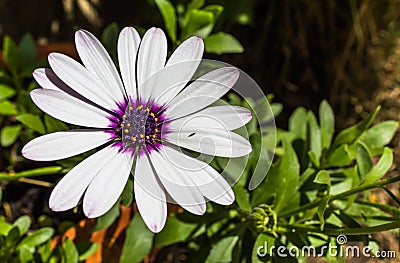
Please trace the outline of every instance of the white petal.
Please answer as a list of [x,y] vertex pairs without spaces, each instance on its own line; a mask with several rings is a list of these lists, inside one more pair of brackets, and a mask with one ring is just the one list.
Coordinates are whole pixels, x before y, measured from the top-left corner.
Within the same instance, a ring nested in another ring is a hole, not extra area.
[[164,190],[160,184],[156,175],[151,165],[147,154],[139,156],[136,163],[135,174],[134,188],[136,204],[141,215],[148,228],[155,233],[161,232],[165,224],[167,216],[167,209],[166,198]]
[[164,104],[168,102],[176,96],[185,86],[192,77],[200,64],[204,49],[204,45],[202,39],[198,37],[191,37],[178,46],[178,47],[171,56],[168,61],[165,68],[153,75],[154,81],[154,85],[150,88],[143,89],[142,92],[151,92],[151,95],[145,95],[144,97],[153,97],[157,103]]
[[[182,43],[177,48],[172,54],[168,60],[165,66],[169,66],[186,61],[198,60],[202,58],[204,50],[204,45],[203,40],[199,37],[195,36],[190,38],[189,38]],[[193,74],[194,72],[197,69],[194,69]]]
[[182,129],[209,128],[217,128],[227,130],[233,130],[243,126],[251,120],[252,116],[250,111],[243,107],[235,106],[217,106],[207,108],[185,117],[171,121],[168,127],[171,131],[172,130],[178,131]]
[[51,69],[44,68],[40,68],[35,70],[34,69],[33,76],[36,81],[42,88],[55,90],[59,91],[60,89],[61,91],[60,86],[66,86],[54,73]]
[[214,169],[209,165],[200,160],[191,157],[186,155],[179,151],[167,146],[163,146],[162,150],[167,157],[168,155],[168,159],[172,161],[174,166],[181,170],[185,172],[186,175],[190,177],[193,181],[199,188],[202,194],[208,199],[220,204],[225,205],[229,205],[233,203],[235,198],[232,190],[230,186],[222,176]]
[[40,109],[57,119],[73,124],[87,127],[102,128],[107,128],[111,122],[107,118],[109,114],[98,108],[71,96],[61,91],[41,89],[35,89],[30,94],[33,101]]
[[185,209],[190,212],[194,214],[201,215],[205,213],[206,207],[205,201],[199,189],[195,184],[191,178],[186,175],[183,170],[179,169],[173,164],[173,160],[168,159],[168,156],[164,155],[162,148],[160,152],[154,151],[151,152],[150,157],[152,163],[157,173],[158,177],[169,194],[175,201]]
[[119,75],[117,70],[111,58],[104,47],[96,37],[89,32],[84,30],[80,30],[76,32],[75,37],[76,48],[81,59],[86,68],[101,81],[108,90],[110,94],[112,94],[114,101],[120,102],[124,102],[124,96],[125,92]]
[[75,207],[79,202],[84,192],[99,170],[103,168],[107,163],[110,160],[118,153],[117,148],[113,147],[107,147],[102,150],[92,155],[81,162],[70,171],[61,179],[52,192],[49,201],[49,207],[54,211],[64,211]]
[[49,161],[58,160],[77,155],[102,145],[111,139],[110,134],[102,131],[76,130],[70,130],[72,131],[57,132],[41,136],[27,143],[22,150],[22,155],[26,158],[37,161]]
[[96,78],[89,70],[76,61],[62,54],[56,53],[51,53],[48,58],[49,63],[52,69],[55,73],[62,81],[84,97],[101,106],[107,109],[112,110],[116,109],[116,102],[121,102],[121,101],[114,99],[112,95],[109,90],[105,87],[103,83]]
[[136,70],[136,57],[140,42],[140,37],[137,31],[132,27],[125,27],[121,32],[119,36],[118,43],[118,59],[121,73],[124,85],[126,90],[128,94],[132,99],[136,98],[136,78],[135,74]]
[[[150,81],[146,82],[146,87],[142,85],[150,76],[164,67],[166,59],[167,51],[167,41],[164,32],[160,29],[156,28],[152,28],[147,31],[143,37],[138,53],[138,59],[137,78],[139,90],[139,96],[143,97],[140,91],[140,87],[144,88],[151,88],[152,84]],[[148,99],[147,97],[142,99]]]
[[83,201],[83,208],[85,215],[91,218],[99,217],[109,211],[119,198],[124,188],[130,173],[133,160],[133,155],[129,152],[115,154],[113,159],[108,162],[97,174],[87,189]]
[[165,113],[170,119],[178,118],[200,110],[206,107],[217,100],[230,90],[233,85],[235,84],[239,77],[239,70],[232,67],[224,67],[212,71],[198,78],[180,93],[169,103]]
[[214,156],[231,157],[231,158],[244,156],[250,153],[252,150],[251,144],[244,138],[236,133],[221,129],[206,128],[202,129],[182,129],[178,132],[173,131],[166,135],[166,140],[176,145],[198,152]]

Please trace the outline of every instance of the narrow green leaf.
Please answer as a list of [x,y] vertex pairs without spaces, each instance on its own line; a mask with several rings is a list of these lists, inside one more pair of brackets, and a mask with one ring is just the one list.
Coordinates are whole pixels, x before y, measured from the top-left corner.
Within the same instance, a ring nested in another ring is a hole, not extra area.
[[318,164],[322,153],[321,134],[321,132],[315,116],[310,110],[307,115],[308,125],[308,138],[310,150],[314,153],[316,158],[318,160]]
[[40,133],[40,134],[44,134],[45,132],[45,128],[43,123],[40,117],[39,116],[27,113],[23,113],[25,114],[18,115],[16,118],[16,119],[29,128]]
[[275,244],[275,239],[276,238],[271,235],[265,234],[259,234],[257,237],[253,246],[252,255],[252,263],[267,262],[271,260],[271,259],[274,255],[274,251],[272,248]]
[[133,179],[129,178],[127,182],[121,195],[121,200],[123,205],[126,206],[130,206],[133,200],[133,188],[134,182],[133,184]]
[[25,215],[20,217],[13,223],[13,228],[14,226],[18,227],[20,234],[21,235],[25,234],[29,229],[31,225],[31,220],[29,216]]
[[378,148],[382,148],[386,145],[389,144],[398,128],[399,123],[395,121],[385,121],[374,126],[361,135],[359,139],[361,141],[371,149]]
[[115,220],[119,217],[120,213],[119,202],[118,200],[113,206],[107,213],[103,215],[98,218],[95,226],[92,231],[94,232],[97,231],[107,228],[113,224]]
[[211,249],[211,250],[205,262],[208,263],[212,263],[216,262],[223,263],[227,263],[232,262],[232,253],[235,246],[239,239],[239,237],[237,236],[229,236],[219,240]]
[[83,261],[92,255],[96,252],[100,244],[96,243],[85,242],[81,242],[77,244],[77,247],[80,255],[79,257],[79,261]]
[[315,180],[314,178],[314,183],[323,184],[327,185],[327,193],[318,207],[317,213],[320,221],[320,227],[321,231],[323,231],[325,223],[325,219],[324,214],[326,209],[329,202],[330,194],[330,189],[331,183],[330,176],[328,172],[324,170],[322,170],[317,173]]
[[3,83],[0,83],[0,101],[13,97],[16,93],[15,89]]
[[204,39],[205,48],[206,52],[218,54],[218,55],[226,53],[241,53],[245,50],[244,49],[240,42],[233,36],[229,34],[223,32],[220,32],[213,34]]
[[363,179],[366,174],[372,169],[373,165],[373,161],[371,155],[368,148],[365,144],[360,141],[358,141],[356,147],[356,158],[358,170],[359,176],[360,174],[360,179]]
[[19,54],[19,61],[21,69],[21,70],[30,72],[34,69],[35,65],[36,55],[36,44],[31,34],[25,34],[21,40],[19,44],[18,52]]
[[336,137],[333,144],[332,149],[338,147],[343,144],[350,144],[357,140],[362,134],[371,124],[375,118],[380,109],[380,106],[378,106],[373,113],[372,113],[364,120],[355,125],[352,126],[340,132]]
[[174,6],[172,5],[170,1],[166,0],[154,0],[163,18],[165,26],[169,36],[172,41],[172,42],[176,42],[177,36],[177,22],[175,10]]
[[13,74],[16,74],[17,71],[19,66],[18,63],[18,56],[19,58],[18,49],[16,43],[7,35],[6,35],[3,40],[3,56],[4,60],[8,66],[8,67]]
[[322,148],[327,149],[330,147],[332,139],[334,133],[335,123],[334,113],[331,107],[327,101],[323,100],[319,108],[319,121],[320,121]]
[[5,180],[16,180],[23,177],[32,177],[42,175],[56,174],[62,171],[62,167],[58,166],[51,166],[49,167],[45,167],[33,169],[20,172],[13,174],[4,173],[0,173],[0,181]]
[[11,102],[7,100],[0,102],[0,115],[15,115],[17,114],[17,110],[14,104]]
[[102,37],[102,42],[109,53],[114,62],[117,62],[117,40],[119,35],[119,31],[120,31],[118,26],[115,22],[108,25],[107,25],[103,32]]
[[44,121],[46,128],[47,133],[51,133],[59,131],[63,131],[68,129],[68,126],[67,126],[62,122],[46,114],[44,117]]
[[163,230],[155,236],[155,246],[161,247],[170,245],[179,242],[183,242],[187,240],[190,236],[193,231],[197,228],[197,224],[192,224],[181,221],[173,214],[169,216],[165,226]]
[[136,213],[128,227],[126,231],[126,238],[123,246],[122,253],[119,263],[130,263],[141,262],[144,257],[150,253],[153,243],[154,233],[150,231],[139,214],[140,213]]
[[386,173],[390,168],[393,162],[393,153],[391,149],[386,147],[385,147],[383,151],[383,153],[378,162],[365,176],[363,181],[362,181],[360,185],[366,185],[374,182],[378,180],[386,174]]
[[20,125],[13,125],[11,126],[5,126],[1,131],[0,138],[1,146],[3,147],[7,147],[11,145],[15,142],[19,135],[22,128],[22,126]]
[[78,263],[79,261],[79,256],[78,251],[74,243],[68,237],[64,242],[63,247],[65,259],[65,263]]
[[279,177],[278,179],[280,182],[275,190],[277,194],[274,205],[275,205],[274,210],[278,213],[286,207],[291,205],[290,201],[297,195],[292,194],[297,191],[298,183],[299,182],[300,166],[298,161],[297,156],[291,144],[285,140],[283,140],[283,145],[284,153],[281,159],[279,167]]
[[307,132],[307,126],[305,122],[307,119],[307,111],[302,107],[298,107],[289,118],[289,131],[294,134],[296,135],[296,137],[301,139],[306,140]]
[[233,190],[235,194],[235,200],[237,203],[240,209],[244,210],[245,211],[249,211],[251,210],[251,206],[249,200],[249,194],[246,189],[243,186],[236,184],[233,186]]
[[44,243],[50,239],[53,235],[54,234],[54,230],[51,228],[42,228],[30,234],[21,241],[18,246],[17,249],[21,248],[22,246],[33,247],[37,246]]

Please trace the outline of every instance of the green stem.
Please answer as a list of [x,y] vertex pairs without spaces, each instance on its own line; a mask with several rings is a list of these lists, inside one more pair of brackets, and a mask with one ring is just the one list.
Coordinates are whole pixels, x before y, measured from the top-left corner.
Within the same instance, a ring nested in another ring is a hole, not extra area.
[[365,205],[371,206],[391,213],[397,216],[400,216],[400,212],[399,208],[391,206],[378,203],[376,203],[364,200],[355,200],[355,202],[360,204]]
[[[344,198],[350,195],[367,190],[384,186],[384,185],[396,182],[400,180],[400,176],[396,176],[388,179],[382,180],[379,181],[374,183],[361,186],[354,188],[339,194],[333,195],[330,197],[329,202],[331,202],[335,200]],[[285,217],[290,216],[299,212],[302,212],[307,210],[313,208],[317,207],[322,202],[324,198],[318,198],[313,201],[309,203],[291,210],[282,213],[277,216],[281,217]]]
[[398,228],[400,228],[400,221],[397,221],[389,223],[372,227],[360,228],[333,229],[325,228],[322,232],[319,227],[296,226],[292,226],[286,225],[278,227],[278,232],[282,233],[293,232],[311,232],[324,234],[329,235],[337,235],[341,234],[350,235],[357,235],[368,234],[386,231]]
[[4,181],[17,180],[24,177],[31,177],[43,175],[56,174],[62,171],[62,167],[58,166],[52,166],[50,167],[46,167],[29,170],[16,173],[12,174],[8,173],[0,173],[0,181]]

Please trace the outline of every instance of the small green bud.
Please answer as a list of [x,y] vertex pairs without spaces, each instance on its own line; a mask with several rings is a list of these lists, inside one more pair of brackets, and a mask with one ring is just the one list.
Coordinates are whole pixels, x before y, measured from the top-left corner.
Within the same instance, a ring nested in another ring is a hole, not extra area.
[[276,230],[277,220],[277,216],[275,212],[273,210],[271,206],[265,204],[261,204],[253,209],[249,216],[249,219],[253,228],[258,232],[261,233],[270,233],[274,235],[276,235],[275,228]]

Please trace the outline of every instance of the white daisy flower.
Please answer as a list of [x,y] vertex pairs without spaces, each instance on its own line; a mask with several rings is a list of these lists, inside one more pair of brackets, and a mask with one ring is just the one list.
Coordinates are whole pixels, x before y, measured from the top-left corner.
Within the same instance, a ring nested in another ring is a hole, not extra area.
[[207,107],[228,92],[238,79],[240,71],[232,67],[219,68],[203,75],[194,81],[190,81],[198,66],[203,54],[203,42],[201,38],[193,37],[186,40],[175,50],[167,61],[167,40],[162,30],[153,27],[145,33],[142,40],[134,28],[128,27],[121,31],[117,46],[120,75],[102,44],[89,32],[82,30],[77,31],[75,40],[77,51],[84,65],[63,54],[51,53],[48,58],[51,69],[36,69],[33,75],[42,88],[31,91],[31,98],[40,109],[59,120],[89,128],[52,133],[32,140],[23,148],[22,153],[26,158],[38,161],[52,161],[70,157],[101,146],[100,150],[84,160],[67,173],[54,188],[49,201],[50,208],[55,211],[64,211],[77,206],[83,196],[83,211],[90,219],[106,213],[120,197],[131,171],[134,173],[134,193],[138,209],[148,227],[154,232],[160,232],[164,225],[167,215],[167,198],[171,198],[188,211],[199,215],[205,212],[207,199],[223,205],[230,205],[234,200],[234,194],[226,180],[208,164],[179,151],[179,147],[215,156],[232,157],[246,156],[253,149],[246,139],[231,131],[245,125],[251,118],[251,113],[244,108],[231,106]]

